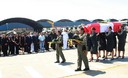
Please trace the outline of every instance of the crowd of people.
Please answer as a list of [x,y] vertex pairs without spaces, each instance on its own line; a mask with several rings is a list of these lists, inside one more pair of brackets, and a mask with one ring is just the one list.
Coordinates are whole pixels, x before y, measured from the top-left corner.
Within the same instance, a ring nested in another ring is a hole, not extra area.
[[[124,59],[125,50],[125,46],[127,33],[122,25],[119,32],[113,32],[111,27],[108,28],[108,32],[102,33],[96,33],[95,30],[97,29],[93,28],[91,30],[91,34],[88,34],[82,27],[73,29],[74,28],[67,29],[69,28],[62,29],[56,30],[58,29],[52,29],[51,31],[47,31],[39,33],[35,32],[26,33],[14,34],[1,34],[0,39],[0,52],[1,56],[17,55],[19,54],[19,50],[24,55],[26,51],[29,54],[33,53],[37,53],[41,52],[50,51],[50,47],[54,50],[56,50],[56,55],[57,61],[54,63],[59,63],[59,56],[61,56],[62,60],[61,64],[62,63],[66,62],[66,60],[62,51],[63,49],[66,50],[74,47],[77,48],[78,52],[78,68],[75,70],[77,71],[81,70],[81,66],[82,62],[83,59],[86,68],[83,70],[89,70],[87,54],[90,52],[91,57],[89,61],[92,62],[94,58],[93,57],[94,53],[96,56],[96,62],[98,62],[100,57],[102,56],[103,60],[104,60],[108,59],[108,55],[112,55],[111,60],[114,60],[114,56],[117,56],[115,57]],[[81,43],[80,43],[73,41],[74,39],[82,41]],[[59,43],[57,42],[55,41],[59,41]],[[121,52],[122,50],[122,54],[121,56]],[[51,44],[48,43],[51,42]],[[100,52],[102,51],[103,53]],[[104,55],[101,55],[102,54]]]

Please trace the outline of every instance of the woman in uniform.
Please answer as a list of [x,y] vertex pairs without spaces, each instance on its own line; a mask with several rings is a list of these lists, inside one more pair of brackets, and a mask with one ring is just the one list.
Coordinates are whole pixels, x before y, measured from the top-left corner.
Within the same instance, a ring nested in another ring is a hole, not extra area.
[[126,31],[125,31],[123,26],[122,25],[120,29],[122,30],[118,33],[118,57],[117,58],[121,57],[120,56],[120,55],[121,50],[123,52],[122,55],[122,59],[124,59],[125,48],[126,38],[127,34]]
[[106,38],[105,33],[100,33],[98,37],[99,45],[99,57],[101,57],[101,49],[103,51],[103,55],[102,58],[105,58],[105,54],[106,46]]
[[111,52],[112,57],[111,60],[115,59],[113,58],[114,56],[113,50],[114,44],[114,36],[113,38],[114,35],[112,31],[112,27],[110,26],[108,29],[108,33],[106,35],[107,42],[106,47],[106,52],[107,50],[106,55],[106,56],[104,60],[109,58],[107,58],[109,52]]
[[99,61],[98,56],[99,58],[98,53],[98,49],[97,51],[98,46],[97,39],[97,35],[95,31],[96,29],[94,27],[90,30],[92,30],[92,32],[90,36],[91,42],[91,57],[90,62],[93,61],[93,54],[96,54],[97,59],[96,60],[97,63]]
[[113,34],[114,40],[114,44],[113,49],[114,47],[113,53],[114,51],[114,56],[118,55],[117,54],[117,39],[116,35],[117,37],[117,32],[114,32],[114,36]]

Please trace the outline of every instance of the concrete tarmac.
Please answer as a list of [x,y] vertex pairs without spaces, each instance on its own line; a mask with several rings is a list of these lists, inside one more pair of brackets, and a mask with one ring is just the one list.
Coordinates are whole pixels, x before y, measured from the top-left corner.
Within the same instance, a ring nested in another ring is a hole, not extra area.
[[[54,63],[56,60],[56,53],[55,51],[42,53],[35,54],[21,55],[5,57],[0,57],[0,78],[127,78],[128,76],[128,43],[126,43],[126,50],[125,57],[124,59],[118,58],[120,59],[110,60],[105,60],[104,62],[102,58],[100,58],[100,62],[94,62],[96,61],[90,62],[89,61],[90,70],[85,72],[83,71],[77,72],[73,71],[77,68],[77,50],[75,49],[67,50],[63,50],[64,56],[65,54],[66,61],[67,62],[62,64],[60,63],[58,64]],[[84,69],[84,67],[81,68]],[[89,54],[88,57],[90,56]]]

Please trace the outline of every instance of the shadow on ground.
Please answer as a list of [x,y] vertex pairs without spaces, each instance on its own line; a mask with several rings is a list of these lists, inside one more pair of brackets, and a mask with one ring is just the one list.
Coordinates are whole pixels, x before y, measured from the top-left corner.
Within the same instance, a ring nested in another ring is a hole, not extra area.
[[111,64],[115,62],[128,62],[128,57],[123,58],[125,59],[119,58],[118,59],[116,58],[113,60],[100,60],[101,63],[107,64]]
[[114,60],[116,61],[119,62],[117,61],[124,62],[128,62],[128,57],[123,58],[125,59],[119,58]]
[[61,63],[58,65],[68,66],[66,65],[76,64],[71,62],[70,62],[64,62],[66,63]]
[[100,60],[100,63],[108,64],[112,64],[114,62],[110,60]]
[[84,72],[84,74],[92,76],[96,76],[99,75],[107,73],[105,71],[95,70],[90,70],[86,72]]

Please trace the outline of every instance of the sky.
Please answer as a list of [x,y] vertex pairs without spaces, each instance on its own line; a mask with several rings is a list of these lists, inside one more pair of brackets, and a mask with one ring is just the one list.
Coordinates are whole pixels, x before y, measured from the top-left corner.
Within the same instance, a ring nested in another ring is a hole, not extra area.
[[62,19],[69,19],[75,21],[73,20],[84,19],[92,20],[95,19],[104,19],[104,20],[112,18],[119,19],[128,18],[128,0],[0,0],[0,20],[2,20],[10,18],[19,17],[32,19],[36,21],[42,19],[49,19],[55,21]]

